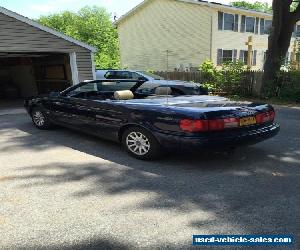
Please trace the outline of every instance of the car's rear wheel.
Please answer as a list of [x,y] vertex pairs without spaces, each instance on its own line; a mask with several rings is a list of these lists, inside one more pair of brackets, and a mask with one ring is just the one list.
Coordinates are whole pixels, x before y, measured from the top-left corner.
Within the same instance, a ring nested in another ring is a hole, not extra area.
[[44,113],[41,108],[34,108],[31,113],[32,120],[35,126],[40,129],[48,129],[50,128],[52,124],[51,123],[47,117]]
[[161,154],[161,148],[158,142],[154,136],[148,131],[147,130],[140,127],[130,127],[123,133],[122,138],[122,143],[127,152],[132,156],[138,159],[143,160],[153,160],[158,158]]

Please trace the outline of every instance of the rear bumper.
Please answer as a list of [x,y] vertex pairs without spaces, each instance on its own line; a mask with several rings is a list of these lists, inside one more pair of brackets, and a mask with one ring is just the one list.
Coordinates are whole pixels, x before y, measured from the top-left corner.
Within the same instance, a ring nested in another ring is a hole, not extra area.
[[179,136],[169,135],[158,133],[156,135],[160,143],[163,147],[167,149],[171,149],[192,150],[201,148],[210,149],[214,149],[228,147],[234,147],[242,145],[248,145],[255,144],[275,136],[280,130],[280,126],[274,122],[273,124],[259,128],[254,129],[245,131],[234,131],[228,132],[221,134],[214,133],[207,135],[200,135],[191,137],[185,136]]

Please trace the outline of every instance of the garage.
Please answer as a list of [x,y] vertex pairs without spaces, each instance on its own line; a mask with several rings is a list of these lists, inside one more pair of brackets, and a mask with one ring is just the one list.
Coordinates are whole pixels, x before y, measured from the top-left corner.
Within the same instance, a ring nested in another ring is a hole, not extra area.
[[22,99],[40,94],[46,94],[52,91],[60,91],[70,86],[82,81],[95,79],[95,69],[93,61],[93,53],[96,52],[95,48],[42,25],[32,20],[1,7],[0,10],[0,101]]

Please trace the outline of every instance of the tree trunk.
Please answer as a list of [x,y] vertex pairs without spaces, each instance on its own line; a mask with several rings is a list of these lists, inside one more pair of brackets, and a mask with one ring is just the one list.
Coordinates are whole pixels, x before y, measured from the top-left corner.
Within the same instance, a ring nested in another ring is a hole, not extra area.
[[269,38],[268,44],[268,48],[264,70],[262,92],[263,97],[272,95],[276,94],[276,90],[281,81],[280,82],[279,76],[281,65],[283,65],[290,43],[296,20],[294,16],[290,11],[291,0],[273,0],[273,22],[271,32]]

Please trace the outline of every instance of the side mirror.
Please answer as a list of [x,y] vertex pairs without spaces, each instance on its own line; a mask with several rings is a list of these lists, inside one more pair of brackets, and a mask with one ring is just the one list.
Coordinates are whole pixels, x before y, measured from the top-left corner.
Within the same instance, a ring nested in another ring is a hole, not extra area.
[[49,96],[55,98],[55,97],[59,97],[60,96],[60,92],[56,92],[52,91],[54,92],[50,92]]

